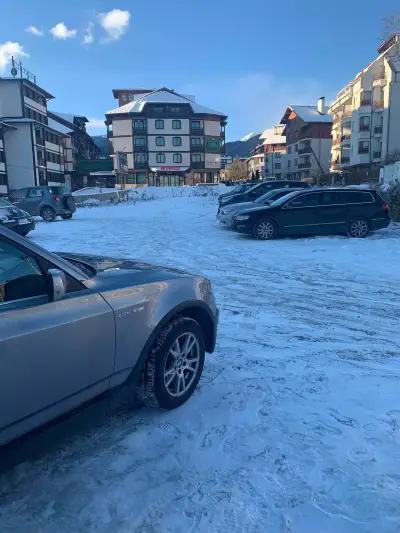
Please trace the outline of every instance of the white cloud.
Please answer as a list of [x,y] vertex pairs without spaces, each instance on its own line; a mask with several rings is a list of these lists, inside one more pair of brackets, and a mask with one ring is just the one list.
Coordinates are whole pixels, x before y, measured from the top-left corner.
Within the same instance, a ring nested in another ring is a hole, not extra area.
[[28,54],[24,50],[22,45],[17,42],[8,41],[0,45],[0,72],[4,72],[7,67],[11,61],[12,55],[16,59],[23,57],[28,57]]
[[28,27],[27,27],[25,31],[39,37],[44,35],[43,31],[36,27],[37,26],[31,25]]
[[105,31],[109,40],[117,40],[126,32],[128,28],[131,15],[129,11],[122,10],[118,9],[113,9],[107,12],[99,14],[99,18],[100,24]]
[[64,22],[60,22],[50,29],[50,33],[52,34],[55,39],[60,39],[64,40],[69,38],[73,38],[77,35],[77,30],[75,29],[68,29]]
[[104,118],[100,119],[96,118],[88,118],[89,122],[86,124],[86,128],[89,129],[105,129]]
[[90,22],[87,27],[84,34],[83,40],[83,44],[87,44],[85,45],[92,44],[94,41],[94,36],[93,32],[94,28],[94,23],[92,22]]

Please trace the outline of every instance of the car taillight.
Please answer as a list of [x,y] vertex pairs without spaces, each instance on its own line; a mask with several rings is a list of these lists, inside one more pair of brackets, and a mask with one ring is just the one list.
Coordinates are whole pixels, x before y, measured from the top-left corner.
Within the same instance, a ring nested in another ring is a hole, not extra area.
[[389,204],[385,202],[383,205],[383,209],[387,214],[389,211]]
[[53,196],[53,198],[56,202],[60,202],[61,198],[60,196]]

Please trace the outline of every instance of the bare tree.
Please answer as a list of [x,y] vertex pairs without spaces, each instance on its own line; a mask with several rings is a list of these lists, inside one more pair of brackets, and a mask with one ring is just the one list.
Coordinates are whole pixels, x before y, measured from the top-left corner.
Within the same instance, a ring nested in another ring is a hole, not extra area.
[[227,178],[234,181],[247,178],[247,166],[246,162],[240,160],[237,156],[233,161],[227,168]]
[[382,36],[381,34],[382,41],[386,40],[391,34],[396,33],[400,33],[400,12],[386,17],[382,20]]

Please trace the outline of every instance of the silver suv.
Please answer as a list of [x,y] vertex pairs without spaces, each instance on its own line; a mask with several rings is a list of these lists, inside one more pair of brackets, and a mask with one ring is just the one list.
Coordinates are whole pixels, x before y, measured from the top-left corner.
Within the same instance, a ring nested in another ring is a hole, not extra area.
[[62,186],[37,186],[10,191],[8,198],[11,203],[33,216],[41,216],[47,222],[52,222],[59,216],[64,219],[71,219],[76,209],[75,201],[72,195],[66,192]]
[[214,352],[218,314],[210,282],[203,277],[168,268],[153,266],[128,259],[50,253],[11,231],[0,227],[0,422],[0,445],[5,443],[71,410],[92,398],[124,383],[146,403],[165,409],[177,408],[193,394],[201,375],[206,351]]

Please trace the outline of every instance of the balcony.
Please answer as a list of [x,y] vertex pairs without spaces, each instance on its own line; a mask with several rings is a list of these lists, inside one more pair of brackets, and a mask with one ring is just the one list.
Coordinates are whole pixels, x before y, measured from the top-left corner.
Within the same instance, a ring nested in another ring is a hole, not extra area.
[[375,126],[374,129],[374,134],[377,135],[382,135],[383,131],[383,126]]
[[147,133],[147,128],[144,126],[140,126],[134,125],[133,128],[133,133],[137,135],[146,135]]
[[359,127],[359,132],[369,132],[370,130],[370,126],[368,125],[364,125],[360,124]]
[[312,153],[311,145],[309,144],[303,146],[299,146],[298,150],[298,154],[300,155],[305,154]]
[[307,162],[303,162],[298,164],[298,169],[307,169],[311,168],[311,162],[309,161]]
[[373,157],[374,161],[376,159],[381,159],[382,152],[380,151],[374,151],[373,153]]
[[385,85],[386,83],[385,73],[383,70],[382,72],[374,74],[373,79],[373,87],[381,87]]
[[191,143],[191,151],[194,152],[204,152],[205,148],[204,149],[204,144],[195,144]]
[[191,161],[191,169],[204,169],[205,164],[204,161]]

